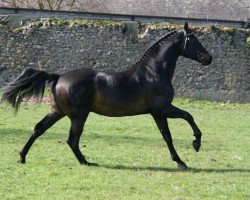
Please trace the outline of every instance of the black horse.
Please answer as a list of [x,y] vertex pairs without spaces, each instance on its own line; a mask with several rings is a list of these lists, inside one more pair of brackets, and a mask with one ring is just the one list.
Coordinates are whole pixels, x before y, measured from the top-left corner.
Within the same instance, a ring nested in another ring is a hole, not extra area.
[[184,119],[189,123],[193,130],[195,138],[193,145],[194,149],[198,152],[201,145],[201,132],[197,126],[191,114],[176,107],[171,104],[174,97],[174,90],[172,84],[172,80],[177,60],[180,55],[195,60],[204,65],[209,65],[212,60],[211,56],[200,43],[188,26],[188,22],[184,24],[184,30],[170,32],[150,47],[145,53],[141,59],[130,67],[123,71],[110,74],[96,71],[92,69],[79,69],[68,72],[61,75],[53,74],[28,68],[13,82],[7,85],[3,90],[2,100],[10,103],[17,110],[23,98],[28,98],[32,96],[36,96],[41,99],[43,95],[46,83],[51,83],[51,101],[52,111],[45,116],[39,123],[37,123],[31,136],[23,148],[20,153],[20,163],[25,163],[27,154],[34,141],[59,120],[65,116],[69,117],[71,121],[71,125],[67,142],[74,153],[80,164],[89,165],[97,165],[87,161],[79,149],[79,140],[82,133],[84,124],[90,112],[94,112],[103,115],[115,117],[122,116],[127,116],[143,114],[151,114],[155,121],[169,149],[172,159],[177,162],[178,167],[185,169],[187,166],[179,157],[173,145],[170,131],[167,122],[167,118],[180,118]]

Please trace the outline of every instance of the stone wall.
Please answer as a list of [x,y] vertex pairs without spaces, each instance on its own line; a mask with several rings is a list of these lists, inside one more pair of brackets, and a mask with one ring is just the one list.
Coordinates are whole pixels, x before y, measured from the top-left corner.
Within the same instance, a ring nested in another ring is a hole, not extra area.
[[[31,22],[26,20],[22,21],[23,25],[16,28],[8,26],[8,22],[5,22],[0,25],[0,86],[4,86],[4,82],[10,81],[26,67],[31,67],[48,71],[61,73],[72,69],[85,67],[111,71],[126,68],[135,62],[142,56],[146,49],[169,31],[180,28],[180,27],[167,24],[145,24],[138,26],[138,29],[132,28],[132,31],[125,27],[122,22],[99,21],[73,20],[47,19],[41,19]],[[196,62],[185,58],[179,58],[174,79],[174,85],[177,96],[188,97],[199,99],[206,99],[220,101],[240,102],[245,103],[250,101],[250,34],[249,30],[242,30],[230,28],[206,27],[195,27],[196,34],[204,46],[210,51],[213,56],[213,63],[208,66],[203,66]],[[133,23],[132,27],[136,27]]]

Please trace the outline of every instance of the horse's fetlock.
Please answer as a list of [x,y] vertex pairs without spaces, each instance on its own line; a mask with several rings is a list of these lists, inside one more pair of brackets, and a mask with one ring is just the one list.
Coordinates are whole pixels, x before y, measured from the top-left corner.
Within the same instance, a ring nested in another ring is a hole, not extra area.
[[75,142],[69,139],[66,141],[68,145],[72,148],[75,148],[76,144]]
[[23,153],[21,150],[19,153],[20,157],[20,160],[17,162],[21,163],[25,163],[26,161],[25,157],[27,156],[24,154]]
[[20,157],[23,157],[23,154],[21,150],[19,153]]
[[179,157],[175,155],[171,155],[173,161],[179,162],[180,160],[180,158]]

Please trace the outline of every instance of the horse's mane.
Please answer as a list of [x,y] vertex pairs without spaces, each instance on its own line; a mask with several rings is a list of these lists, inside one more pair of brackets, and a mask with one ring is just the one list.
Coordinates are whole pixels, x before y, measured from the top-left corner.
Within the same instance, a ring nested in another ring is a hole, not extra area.
[[178,32],[176,31],[172,31],[168,33],[160,39],[153,44],[148,48],[140,59],[141,60],[138,60],[135,64],[131,65],[134,66],[144,61],[148,58],[154,55],[164,43],[168,41],[168,39],[172,36]]

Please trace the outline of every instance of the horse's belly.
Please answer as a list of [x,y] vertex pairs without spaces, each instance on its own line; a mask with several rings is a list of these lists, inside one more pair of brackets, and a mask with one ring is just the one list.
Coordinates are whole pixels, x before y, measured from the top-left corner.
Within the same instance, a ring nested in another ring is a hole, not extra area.
[[148,113],[148,108],[144,101],[143,100],[127,101],[116,101],[114,98],[113,100],[109,100],[95,101],[95,102],[92,107],[91,111],[101,115],[117,117],[122,116],[129,116],[143,114]]

